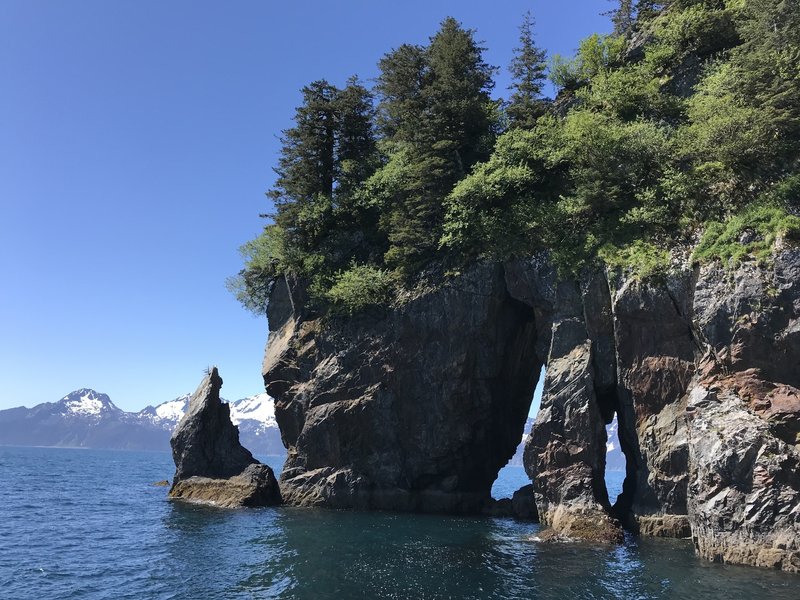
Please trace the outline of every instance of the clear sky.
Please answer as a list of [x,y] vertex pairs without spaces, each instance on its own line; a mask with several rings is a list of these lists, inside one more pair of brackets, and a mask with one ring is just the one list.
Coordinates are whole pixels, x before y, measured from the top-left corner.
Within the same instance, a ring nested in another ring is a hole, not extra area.
[[136,410],[194,390],[207,364],[217,364],[225,381],[222,395],[232,400],[263,391],[260,368],[267,333],[265,320],[248,315],[225,290],[224,279],[241,268],[237,248],[258,233],[264,222],[257,215],[270,209],[264,194],[273,182],[280,130],[289,127],[302,85],[322,77],[340,85],[353,73],[369,81],[382,54],[403,43],[425,43],[443,18],[452,14],[484,41],[488,63],[502,67],[495,95],[506,94],[508,65],[523,12],[530,9],[537,20],[536,40],[551,53],[571,54],[583,36],[608,30],[607,0],[540,1],[338,0],[200,2],[193,0],[3,0],[0,4],[0,338],[1,409],[56,400],[75,389],[86,386],[108,394],[121,409]]

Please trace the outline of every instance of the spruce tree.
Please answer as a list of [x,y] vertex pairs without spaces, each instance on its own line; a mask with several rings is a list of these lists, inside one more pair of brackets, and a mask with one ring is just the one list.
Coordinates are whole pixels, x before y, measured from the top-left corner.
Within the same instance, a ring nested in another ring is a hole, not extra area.
[[379,212],[373,202],[365,202],[361,187],[380,165],[375,132],[375,108],[371,92],[361,84],[356,77],[351,77],[335,99],[336,117],[334,210],[333,215],[336,224],[330,233],[326,250],[328,257],[338,269],[355,261],[360,264],[380,259],[386,248],[385,238],[378,229]]
[[484,62],[482,54],[484,50],[474,38],[474,30],[466,30],[451,16],[443,21],[439,30],[431,39],[427,52],[429,69],[428,80],[422,91],[430,116],[426,124],[432,147],[445,161],[452,161],[450,177],[441,183],[448,188],[467,173],[473,164],[488,157],[494,139],[493,105],[490,94],[494,84],[492,78],[495,69]]
[[336,123],[334,102],[338,90],[323,79],[312,83],[302,89],[303,102],[296,110],[293,127],[283,132],[280,158],[275,172],[278,176],[273,189],[267,193],[276,206],[275,222],[286,232],[289,245],[305,250],[313,249],[328,227],[335,176],[335,139]]
[[513,91],[507,109],[507,113],[513,127],[526,128],[532,128],[537,120],[544,112],[544,103],[542,99],[543,86],[546,80],[546,52],[535,45],[533,30],[535,22],[530,12],[526,12],[520,27],[520,46],[514,49],[515,54],[509,69],[513,79],[512,84],[509,89]]
[[635,0],[614,0],[617,4],[617,8],[608,13],[611,18],[614,29],[614,34],[624,36],[629,36],[632,31],[635,20]]
[[421,46],[405,44],[383,56],[379,63],[380,74],[376,83],[376,90],[380,98],[378,109],[378,126],[384,138],[390,142],[412,142],[418,139],[420,131],[420,122],[426,112],[422,93],[427,71],[426,50]]
[[372,93],[355,77],[351,77],[344,88],[336,94],[334,105],[336,118],[335,147],[335,173],[336,185],[334,193],[337,206],[341,207],[354,192],[374,171],[377,165],[377,155],[375,129],[375,111]]
[[669,0],[660,1],[656,0],[637,0],[634,8],[636,15],[636,20],[641,21],[645,21],[653,18],[659,14],[669,3]]
[[379,109],[382,129],[391,152],[401,152],[403,187],[392,194],[392,199],[385,208],[382,222],[391,245],[386,257],[387,262],[406,275],[412,274],[435,255],[441,235],[444,199],[456,183],[468,173],[473,165],[489,156],[495,135],[494,106],[490,94],[494,69],[483,60],[483,48],[474,40],[474,31],[465,29],[454,18],[446,18],[427,48],[402,46],[384,57],[380,63],[381,72],[377,88],[381,98]]

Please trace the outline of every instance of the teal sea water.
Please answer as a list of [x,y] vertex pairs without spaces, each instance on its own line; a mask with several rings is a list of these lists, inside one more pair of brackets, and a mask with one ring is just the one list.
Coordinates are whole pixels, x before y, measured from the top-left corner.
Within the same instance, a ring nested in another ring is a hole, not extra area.
[[[540,526],[510,520],[280,508],[249,510],[222,510],[167,502],[165,489],[151,485],[172,475],[173,467],[169,454],[84,450],[0,447],[0,597],[7,599],[91,598],[174,599],[251,598],[345,598],[664,599],[800,599],[800,577],[750,568],[711,564],[694,558],[690,542],[630,538],[620,547],[601,547],[576,544],[542,544],[532,541]],[[523,470],[510,466],[502,471],[494,490],[496,498],[507,495],[526,481]],[[609,473],[610,485],[619,487],[621,474]]]

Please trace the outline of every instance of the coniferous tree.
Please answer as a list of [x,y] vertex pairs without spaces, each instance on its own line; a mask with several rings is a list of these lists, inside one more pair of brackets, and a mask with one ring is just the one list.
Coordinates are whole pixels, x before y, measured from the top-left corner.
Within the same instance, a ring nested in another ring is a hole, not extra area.
[[492,78],[495,69],[485,62],[482,55],[483,49],[474,38],[474,30],[464,29],[459,22],[449,16],[442,23],[439,31],[432,37],[427,53],[429,68],[429,80],[423,90],[430,116],[427,130],[434,150],[442,153],[443,158],[453,161],[451,179],[443,183],[448,188],[467,173],[472,165],[488,156],[493,142],[493,105],[490,94],[494,84]]
[[631,32],[635,21],[635,0],[614,0],[618,4],[617,8],[609,12],[614,28],[615,35],[629,36]]
[[513,90],[507,109],[507,113],[513,127],[532,128],[537,118],[544,114],[544,104],[542,100],[542,93],[546,77],[546,52],[535,45],[533,30],[535,22],[530,12],[526,12],[520,27],[520,46],[515,49],[515,54],[509,69],[514,81],[509,89]]
[[335,103],[336,122],[335,143],[335,171],[336,187],[334,195],[338,206],[342,206],[360,184],[364,182],[374,171],[377,165],[377,155],[375,129],[375,111],[372,93],[360,83],[356,77],[351,77],[344,88],[336,94]]
[[334,209],[333,216],[335,223],[330,233],[326,250],[329,259],[337,269],[354,261],[361,264],[381,257],[386,248],[385,238],[380,231],[378,225],[379,213],[374,203],[365,202],[361,188],[365,181],[373,174],[380,163],[375,132],[375,110],[372,93],[360,83],[356,77],[351,77],[335,99],[336,117]]
[[427,71],[426,50],[421,46],[405,44],[383,56],[379,63],[380,73],[376,83],[376,88],[381,100],[378,109],[378,126],[384,138],[391,142],[414,142],[420,133],[420,122],[425,112],[425,105],[422,93]]
[[659,1],[657,0],[636,0],[635,11],[638,20],[647,20],[652,18],[659,14],[669,2],[668,0]]
[[284,229],[292,246],[304,249],[313,248],[327,228],[335,177],[335,137],[336,123],[334,102],[338,90],[324,79],[312,83],[302,89],[303,103],[295,110],[295,126],[283,132],[281,154],[276,170],[277,176],[274,188],[267,193],[276,205],[275,222]]
[[377,88],[382,100],[379,107],[382,128],[390,149],[402,152],[403,187],[395,193],[385,210],[382,221],[391,245],[385,260],[406,274],[412,273],[434,255],[440,238],[443,218],[443,200],[458,180],[466,174],[475,163],[486,158],[491,150],[495,135],[494,107],[489,93],[493,86],[492,75],[495,70],[484,62],[480,45],[474,40],[474,31],[465,29],[454,18],[446,18],[427,48],[402,46],[384,57],[379,64],[382,71]]

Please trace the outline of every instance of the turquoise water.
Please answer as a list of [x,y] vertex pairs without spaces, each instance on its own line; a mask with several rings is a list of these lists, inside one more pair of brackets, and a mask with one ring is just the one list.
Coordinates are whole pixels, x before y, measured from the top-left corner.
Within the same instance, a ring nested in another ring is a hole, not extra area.
[[[532,541],[539,526],[507,520],[282,508],[230,511],[167,502],[166,489],[152,486],[152,482],[171,477],[173,468],[169,454],[0,447],[0,598],[134,598],[139,599],[274,598],[381,598],[634,599],[799,598],[800,577],[750,568],[717,565],[695,559],[688,541],[629,539],[619,548],[572,544],[542,544]],[[505,468],[495,488],[496,497],[526,482],[521,468]]]

